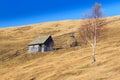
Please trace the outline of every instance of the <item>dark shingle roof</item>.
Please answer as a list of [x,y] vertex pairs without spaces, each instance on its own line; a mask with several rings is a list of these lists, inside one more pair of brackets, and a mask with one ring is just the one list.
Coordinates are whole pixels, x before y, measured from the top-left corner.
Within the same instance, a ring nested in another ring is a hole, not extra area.
[[51,36],[49,35],[47,36],[40,36],[34,40],[30,43],[28,45],[42,44],[46,42],[45,41]]

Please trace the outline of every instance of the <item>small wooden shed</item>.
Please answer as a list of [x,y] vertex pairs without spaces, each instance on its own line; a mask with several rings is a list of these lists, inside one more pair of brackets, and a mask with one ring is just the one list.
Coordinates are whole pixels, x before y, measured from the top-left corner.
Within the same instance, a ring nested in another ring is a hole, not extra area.
[[28,44],[29,48],[29,52],[41,52],[52,51],[53,50],[54,42],[51,36],[49,35],[47,36],[40,36],[34,40],[30,43]]
[[71,33],[70,36],[70,38],[68,38],[67,45],[69,47],[74,47],[78,45],[77,39],[75,38],[74,33]]

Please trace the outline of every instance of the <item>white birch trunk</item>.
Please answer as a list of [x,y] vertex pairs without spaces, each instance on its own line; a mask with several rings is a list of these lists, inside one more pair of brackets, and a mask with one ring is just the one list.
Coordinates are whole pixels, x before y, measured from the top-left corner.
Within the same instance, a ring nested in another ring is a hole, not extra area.
[[97,35],[97,29],[96,28],[97,24],[95,22],[94,31],[94,35],[93,40],[93,44],[92,49],[93,47],[92,58],[92,62],[93,64],[96,60],[95,55],[96,51],[96,47]]
[[95,57],[96,45],[94,44],[92,48],[92,63],[94,63],[96,61]]

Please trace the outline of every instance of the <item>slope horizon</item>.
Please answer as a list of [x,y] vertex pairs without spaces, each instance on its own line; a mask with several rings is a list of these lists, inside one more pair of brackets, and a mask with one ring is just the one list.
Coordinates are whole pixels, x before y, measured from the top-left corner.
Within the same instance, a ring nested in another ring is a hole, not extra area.
[[[84,20],[81,18],[79,19],[69,19],[57,20],[53,21],[55,20],[51,21],[39,22],[38,23],[26,24],[15,26],[10,26],[4,27],[0,27],[0,29],[12,28],[19,27],[23,27],[32,25],[41,24],[49,23],[56,22],[69,21],[80,20]],[[113,16],[106,16],[102,18],[116,17],[119,17],[120,15],[115,15]]]
[[83,14],[88,10],[92,8],[93,5],[97,2],[101,4],[104,12],[103,11],[104,15],[102,16],[113,16],[118,15],[120,14],[120,10],[118,9],[116,9],[120,7],[120,1],[118,0],[112,0],[108,1],[102,0],[74,0],[58,0],[60,1],[52,0],[34,0],[36,1],[30,0],[22,0],[18,1],[14,0],[8,1],[10,0],[6,0],[4,1],[0,1],[0,12],[1,10],[0,17],[0,28],[2,28],[14,26],[18,26],[32,24],[40,23],[45,22],[57,21],[69,19],[71,20],[78,19],[82,18]]

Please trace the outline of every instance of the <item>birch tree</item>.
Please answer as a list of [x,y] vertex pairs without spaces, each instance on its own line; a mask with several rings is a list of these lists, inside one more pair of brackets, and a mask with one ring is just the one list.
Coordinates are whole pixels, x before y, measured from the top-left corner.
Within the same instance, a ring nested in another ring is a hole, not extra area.
[[86,18],[84,22],[83,23],[82,27],[79,28],[79,32],[80,36],[85,42],[87,45],[89,43],[92,49],[92,62],[93,64],[96,60],[95,56],[97,43],[97,40],[100,35],[100,33],[104,23],[105,23],[105,21],[102,17],[102,9],[101,4],[96,3],[93,7],[91,11],[92,12],[90,12],[86,14],[85,13],[85,18]]

